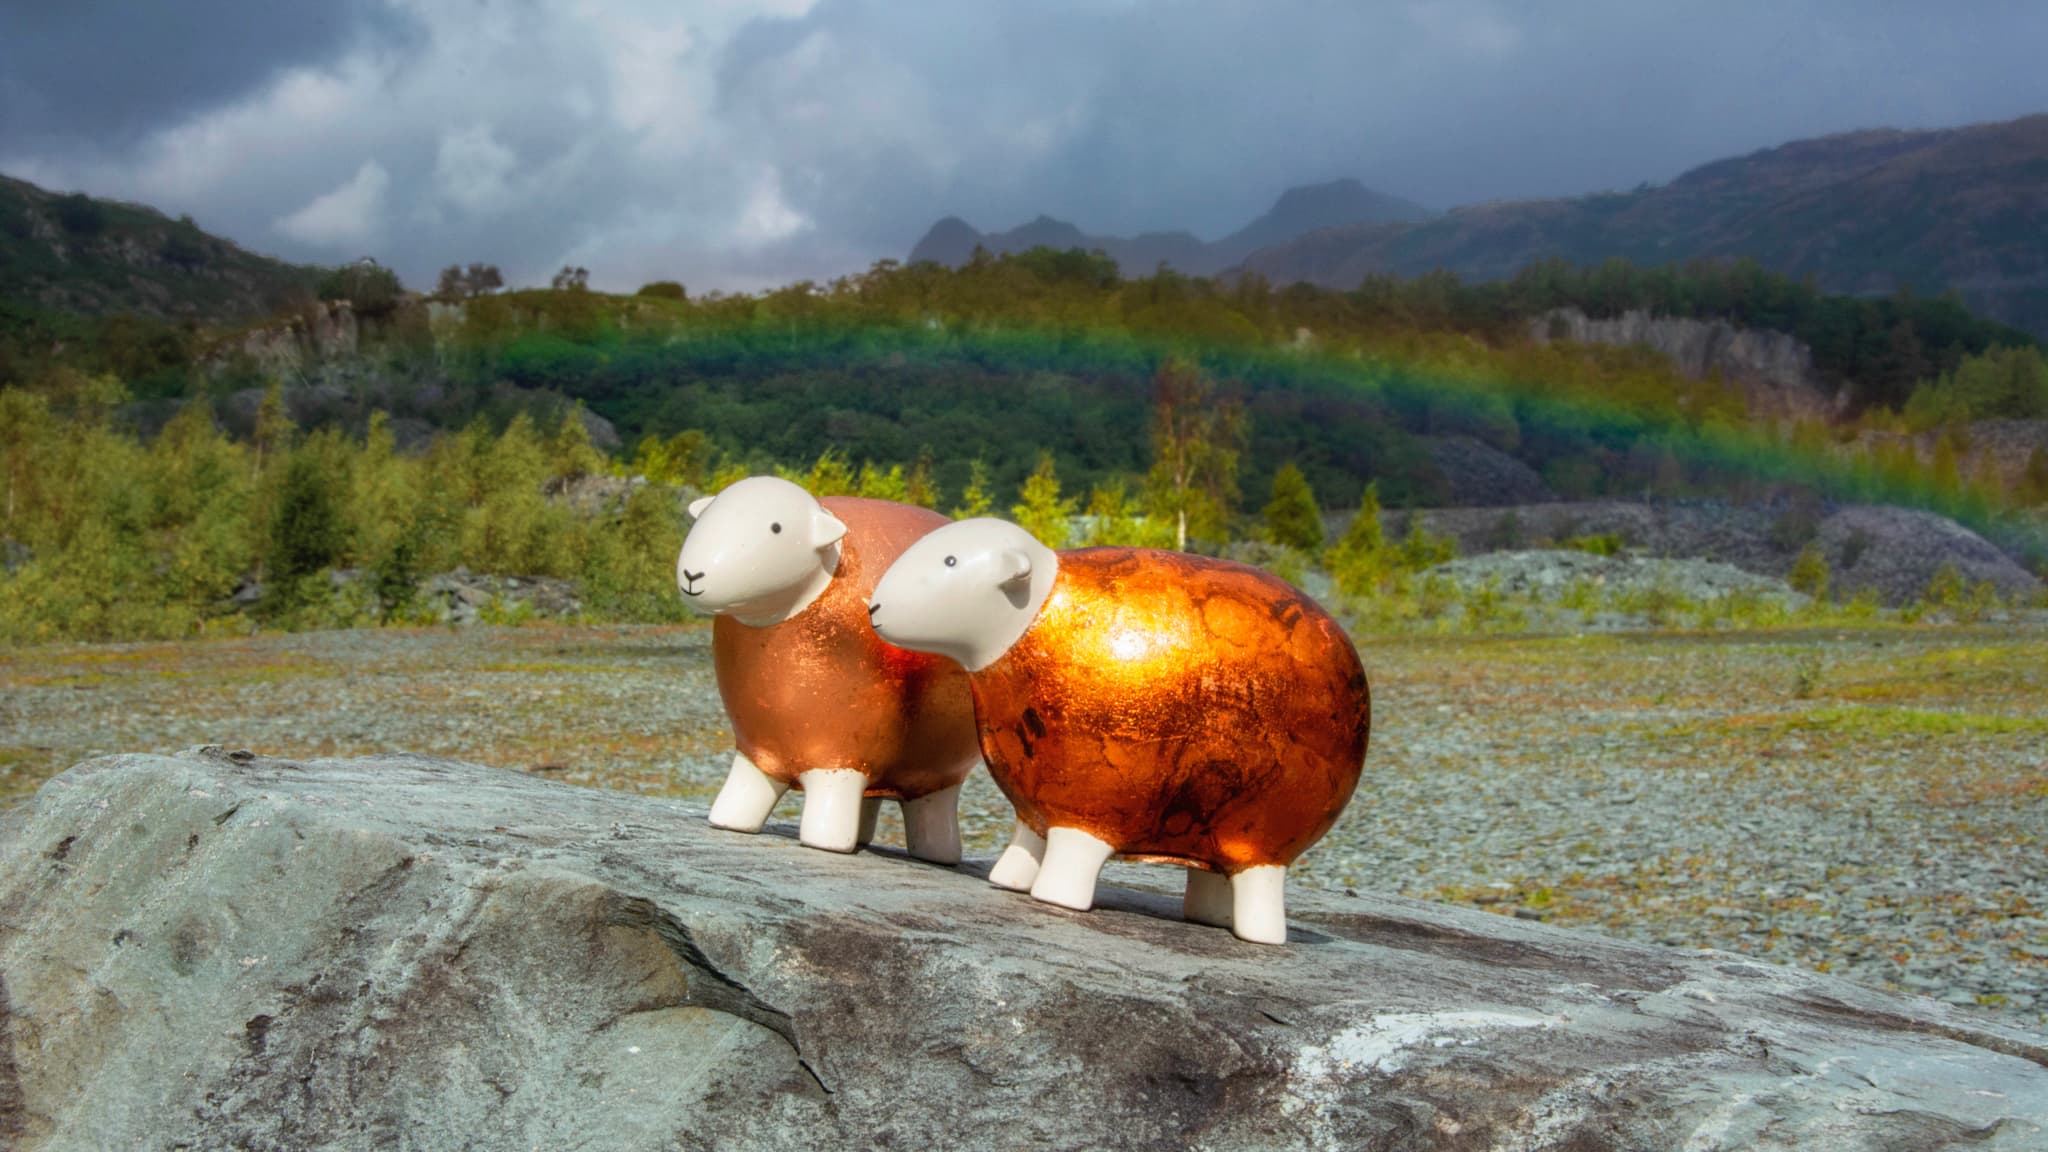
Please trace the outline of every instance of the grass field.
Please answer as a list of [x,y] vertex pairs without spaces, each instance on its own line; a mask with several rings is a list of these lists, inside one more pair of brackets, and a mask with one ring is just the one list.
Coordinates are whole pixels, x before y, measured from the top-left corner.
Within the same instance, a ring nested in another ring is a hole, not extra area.
[[[2040,1028],[2048,1021],[2048,633],[2039,623],[1977,628],[1939,627],[1360,640],[1374,686],[1375,724],[1365,780],[1341,823],[1295,870],[1302,885],[1401,892],[1679,946],[1714,946],[1926,993]],[[496,628],[326,632],[172,644],[43,647],[0,651],[0,804],[17,804],[53,773],[96,754],[218,744],[296,758],[403,750],[459,757],[597,787],[708,799],[723,776],[731,744],[711,678],[706,627]],[[962,804],[970,852],[993,852],[1006,836],[1011,817],[986,775],[976,774]]]

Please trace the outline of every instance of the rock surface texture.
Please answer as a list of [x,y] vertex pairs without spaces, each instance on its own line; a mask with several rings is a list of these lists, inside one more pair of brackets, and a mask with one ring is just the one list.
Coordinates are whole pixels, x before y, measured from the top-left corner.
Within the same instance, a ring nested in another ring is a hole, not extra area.
[[91,761],[54,780],[0,825],[0,1143],[19,1149],[180,1148],[871,1148],[2038,1149],[2048,1144],[2048,1038],[1977,1022],[1935,1004],[1717,953],[1676,953],[1403,899],[1296,897],[1287,948],[1262,948],[1180,920],[1176,899],[1105,884],[1097,911],[1071,914],[988,888],[974,871],[918,866],[887,850],[846,857],[801,849],[790,837],[716,833],[695,806],[560,785],[508,771],[409,756],[296,763],[203,749],[180,757],[120,756]]

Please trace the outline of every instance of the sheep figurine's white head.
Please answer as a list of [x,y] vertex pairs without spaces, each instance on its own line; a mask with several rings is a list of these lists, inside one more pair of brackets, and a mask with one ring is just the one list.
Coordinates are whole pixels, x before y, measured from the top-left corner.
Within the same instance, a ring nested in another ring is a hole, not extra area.
[[677,567],[678,585],[690,608],[709,614],[728,615],[747,625],[759,627],[782,622],[810,605],[826,589],[837,566],[845,526],[799,485],[770,475],[740,479],[713,497],[700,498],[689,506],[695,522],[681,549]]
[[870,617],[879,636],[896,647],[942,655],[975,672],[999,659],[1030,626],[1050,593],[1058,566],[1057,554],[1015,524],[992,518],[975,518],[944,525],[913,543],[882,576],[871,598]]

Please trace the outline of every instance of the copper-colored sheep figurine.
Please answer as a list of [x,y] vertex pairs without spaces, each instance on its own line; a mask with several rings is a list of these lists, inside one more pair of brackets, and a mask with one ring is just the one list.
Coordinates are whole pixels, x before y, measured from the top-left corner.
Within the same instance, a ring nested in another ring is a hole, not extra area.
[[1090,908],[1100,867],[1111,854],[1188,866],[1185,912],[1190,919],[1227,926],[1247,941],[1285,943],[1284,869],[1333,826],[1359,780],[1369,732],[1369,690],[1359,656],[1337,623],[1306,595],[1263,571],[1231,562],[1150,549],[1098,548],[1054,553],[1012,523],[981,518],[947,525],[910,546],[878,583],[872,616],[876,630],[897,646],[948,656],[968,668],[985,762],[1018,814],[1016,838],[991,874],[991,881],[1073,909]]
[[714,614],[713,653],[718,689],[733,726],[738,753],[709,816],[715,826],[755,833],[790,786],[806,793],[799,838],[808,846],[847,852],[870,839],[881,799],[900,800],[910,855],[949,865],[961,857],[956,815],[959,787],[978,759],[971,699],[964,671],[949,658],[897,648],[883,641],[869,625],[867,606],[877,578],[913,541],[950,521],[933,511],[888,501],[847,497],[815,499],[795,484],[773,477],[752,477],[691,505],[697,519],[678,557],[678,585],[693,607]]

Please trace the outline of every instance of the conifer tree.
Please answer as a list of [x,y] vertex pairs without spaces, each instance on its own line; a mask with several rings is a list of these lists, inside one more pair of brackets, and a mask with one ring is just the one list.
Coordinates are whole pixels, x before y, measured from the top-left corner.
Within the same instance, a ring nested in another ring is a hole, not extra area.
[[987,516],[994,505],[988,489],[989,480],[987,464],[977,457],[970,464],[969,479],[962,492],[962,503],[951,512],[953,519],[964,519]]
[[853,495],[857,486],[855,474],[844,457],[835,449],[828,449],[817,458],[809,472],[798,481],[812,496],[820,498],[828,496]]
[[1011,508],[1012,519],[1050,548],[1064,548],[1067,544],[1070,531],[1070,519],[1074,514],[1078,502],[1072,499],[1061,500],[1053,453],[1042,452],[1037,466],[1020,491],[1020,502]]
[[2037,445],[2030,454],[2022,481],[2022,503],[2032,506],[2048,505],[2048,445]]
[[931,448],[927,445],[921,448],[918,456],[905,482],[905,492],[903,500],[917,506],[936,510],[940,496],[933,474],[934,460]]
[[1243,432],[1242,409],[1234,402],[1217,403],[1213,386],[1197,365],[1178,357],[1167,357],[1155,373],[1151,436],[1154,461],[1147,479],[1148,502],[1155,513],[1175,525],[1175,547],[1184,550],[1190,536],[1217,540],[1226,535],[1238,495],[1236,473]]
[[1342,591],[1352,595],[1364,595],[1374,589],[1387,566],[1385,560],[1386,543],[1380,521],[1381,509],[1376,479],[1365,488],[1359,509],[1338,541],[1325,553],[1324,562]]
[[564,412],[548,444],[549,480],[565,481],[605,472],[607,463],[605,455],[596,448],[591,440],[581,404]]
[[1276,471],[1272,482],[1270,498],[1263,511],[1265,531],[1272,542],[1303,551],[1313,551],[1324,543],[1325,531],[1320,512],[1307,479],[1296,465],[1289,462]]
[[869,461],[862,464],[856,488],[858,495],[867,498],[905,502],[908,494],[907,482],[901,465],[893,465],[886,470]]
[[349,544],[348,533],[340,498],[346,479],[338,435],[323,431],[293,452],[285,464],[272,531],[272,574],[288,602],[297,597],[296,584],[341,561]]
[[1807,594],[1818,602],[1827,599],[1830,577],[1829,565],[1817,542],[1809,541],[1799,553],[1788,575],[1788,583],[1794,590]]

